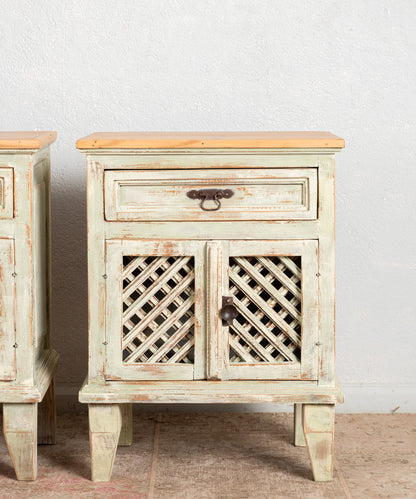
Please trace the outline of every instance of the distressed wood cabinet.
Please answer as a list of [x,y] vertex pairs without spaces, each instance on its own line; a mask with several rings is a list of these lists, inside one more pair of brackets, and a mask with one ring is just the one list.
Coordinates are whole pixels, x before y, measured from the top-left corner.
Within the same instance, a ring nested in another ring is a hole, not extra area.
[[315,480],[332,480],[334,404],[343,398],[334,370],[334,155],[345,145],[342,139],[325,132],[262,133],[98,133],[79,140],[76,146],[87,155],[88,178],[89,374],[80,393],[80,401],[89,404],[90,431],[93,480],[109,480],[117,446],[131,443],[131,403],[147,402],[253,403],[270,402],[295,404],[295,445],[308,445]]
[[37,444],[51,444],[55,442],[55,408],[53,379],[58,357],[50,345],[50,171],[49,146],[56,138],[56,132],[0,132],[0,401],[3,405],[3,422],[5,439],[15,468],[17,478],[21,480],[34,480],[37,473]]

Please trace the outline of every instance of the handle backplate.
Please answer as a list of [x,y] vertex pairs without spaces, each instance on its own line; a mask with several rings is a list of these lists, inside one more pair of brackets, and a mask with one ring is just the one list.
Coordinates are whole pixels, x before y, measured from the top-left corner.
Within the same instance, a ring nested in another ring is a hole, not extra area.
[[[199,190],[192,190],[187,192],[187,196],[191,199],[200,199],[200,206],[203,211],[218,211],[221,207],[220,199],[227,199],[232,197],[235,193],[230,189],[203,189]],[[213,208],[208,208],[205,201],[213,201],[215,204]]]

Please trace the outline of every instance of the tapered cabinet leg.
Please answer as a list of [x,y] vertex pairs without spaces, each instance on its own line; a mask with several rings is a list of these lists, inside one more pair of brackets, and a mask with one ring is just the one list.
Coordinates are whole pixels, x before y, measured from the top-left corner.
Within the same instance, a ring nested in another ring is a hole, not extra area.
[[18,480],[35,480],[37,473],[37,403],[18,404],[10,403],[3,403],[3,422],[5,439],[15,469],[16,475]]
[[38,444],[56,444],[56,416],[55,393],[55,385],[53,378],[42,401],[38,406]]
[[321,405],[303,404],[303,422],[305,438],[312,467],[313,474],[315,481],[331,481],[333,477],[334,434],[334,427],[335,405]]
[[294,404],[294,446],[306,446],[303,427],[303,409],[302,404]]
[[120,404],[121,408],[122,422],[122,426],[119,439],[118,446],[131,446],[133,439],[133,429],[132,408],[132,404]]
[[91,459],[91,472],[93,481],[106,481],[110,480],[120,434],[122,423],[122,418],[120,405],[116,404],[89,404],[89,421],[90,437]]

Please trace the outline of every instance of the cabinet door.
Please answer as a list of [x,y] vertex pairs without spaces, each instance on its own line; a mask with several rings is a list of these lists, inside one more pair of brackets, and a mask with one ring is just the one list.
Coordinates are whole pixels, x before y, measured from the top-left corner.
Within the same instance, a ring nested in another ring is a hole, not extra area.
[[15,350],[14,346],[15,340],[15,332],[14,313],[15,301],[14,266],[15,259],[14,252],[14,240],[10,239],[0,239],[0,381],[13,380],[16,378],[15,357]]
[[106,245],[106,379],[141,380],[161,379],[166,380],[185,380],[200,379],[206,376],[204,349],[203,298],[204,242],[194,241],[107,240]]
[[[318,241],[234,241],[219,243],[212,242],[209,254],[210,282],[220,282],[217,290],[214,285],[209,286],[210,315],[209,326],[210,330],[209,377],[223,379],[299,379],[312,380],[317,379],[318,355],[317,343],[318,339]],[[231,301],[236,316],[228,327],[221,317],[224,306]]]

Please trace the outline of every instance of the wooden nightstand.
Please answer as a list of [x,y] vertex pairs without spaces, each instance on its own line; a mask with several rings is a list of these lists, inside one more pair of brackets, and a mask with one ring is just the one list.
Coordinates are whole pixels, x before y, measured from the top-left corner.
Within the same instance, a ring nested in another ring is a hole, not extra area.
[[56,352],[50,348],[50,171],[49,146],[56,138],[56,132],[0,132],[0,347],[0,401],[3,405],[3,421],[5,438],[19,480],[34,480],[37,473],[37,443],[46,444],[55,443],[55,409],[53,377],[58,359]]
[[89,374],[80,393],[80,401],[89,404],[93,480],[109,480],[118,442],[125,445],[131,443],[131,403],[166,402],[237,403],[270,402],[295,404],[295,445],[308,445],[315,480],[332,480],[334,405],[344,397],[336,381],[334,366],[334,154],[344,146],[343,140],[327,132],[274,132],[266,133],[97,133],[77,141],[77,147],[87,154],[88,178]]

